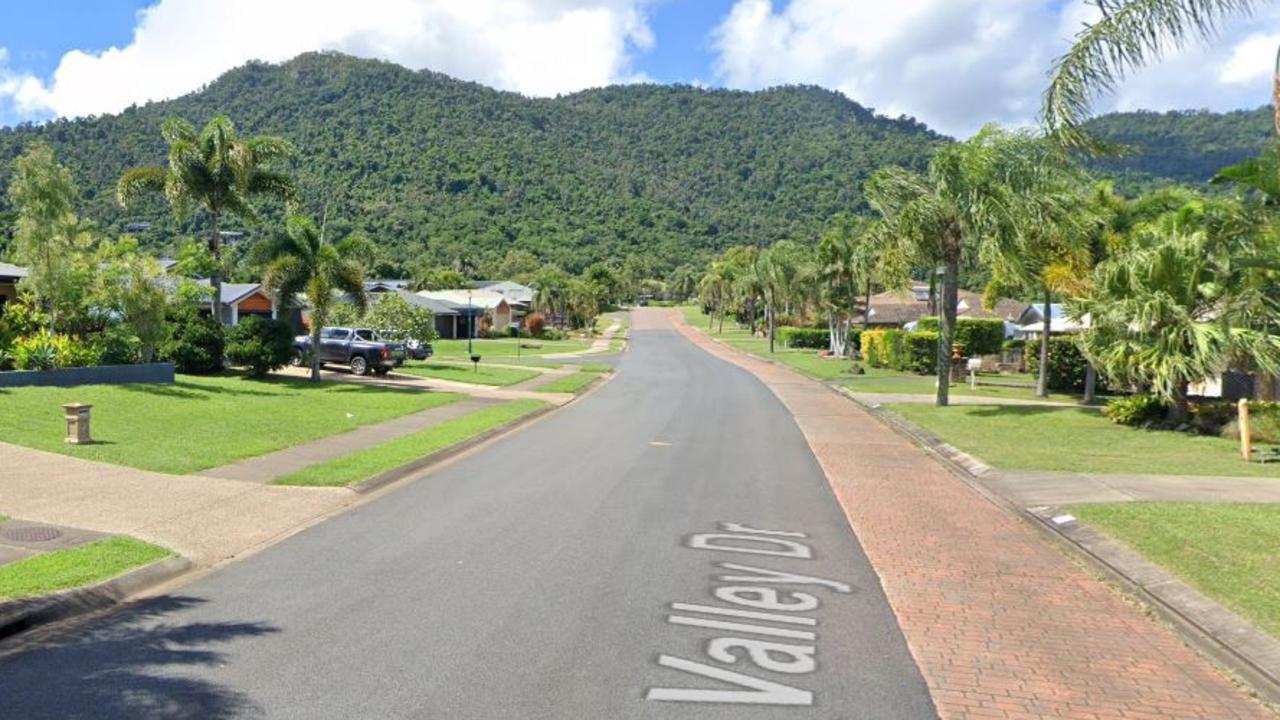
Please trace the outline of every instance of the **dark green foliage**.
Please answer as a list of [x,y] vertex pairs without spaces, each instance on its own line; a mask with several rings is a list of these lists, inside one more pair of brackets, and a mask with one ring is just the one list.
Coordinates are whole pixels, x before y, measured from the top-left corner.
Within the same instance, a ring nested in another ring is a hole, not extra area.
[[232,364],[247,367],[250,377],[261,377],[286,365],[293,354],[293,333],[290,324],[284,321],[267,319],[256,316],[250,316],[243,319],[226,333],[226,355]]
[[124,325],[112,325],[95,337],[95,343],[100,355],[100,365],[120,365],[135,364],[141,361],[142,342],[138,337],[129,332]]
[[[1053,391],[1074,393],[1083,391],[1088,364],[1074,339],[1070,337],[1051,337],[1049,345],[1049,359],[1048,388]],[[1027,370],[1034,375],[1039,375],[1039,340],[1026,346]]]
[[1112,400],[1103,410],[1103,414],[1117,424],[1133,426],[1139,426],[1160,421],[1166,414],[1168,407],[1164,400],[1156,396],[1147,394],[1137,394],[1128,397]]
[[209,317],[202,317],[192,312],[184,312],[172,319],[169,336],[160,348],[160,356],[174,363],[178,372],[194,374],[212,373],[222,369],[225,344],[223,325]]
[[[737,243],[766,243],[782,237],[816,238],[830,215],[866,207],[860,191],[869,172],[888,163],[923,169],[940,137],[912,119],[885,119],[837,93],[813,87],[784,87],[754,93],[676,86],[630,85],[590,90],[557,98],[530,98],[378,61],[311,52],[281,65],[254,63],[229,72],[203,90],[178,99],[127,109],[122,114],[0,130],[0,188],[6,184],[19,150],[38,136],[52,144],[83,190],[82,213],[114,232],[133,220],[153,223],[139,238],[151,246],[175,243],[177,234],[204,231],[200,215],[179,226],[160,197],[149,198],[128,212],[115,203],[115,182],[128,167],[163,164],[166,149],[159,127],[167,116],[181,116],[198,127],[220,112],[231,118],[242,135],[272,134],[289,140],[299,150],[294,169],[307,215],[328,217],[327,235],[338,239],[359,230],[377,245],[379,259],[370,276],[411,274],[418,268],[448,266],[473,275],[500,267],[509,250],[523,251],[575,273],[596,262],[614,262],[634,253],[652,258],[659,273]],[[279,222],[280,207],[262,205],[267,224],[247,230],[259,238]]]
[[935,372],[938,333],[931,331],[909,332],[897,329],[869,330],[861,333],[861,346],[864,357],[869,366],[924,374]]
[[818,349],[828,349],[830,345],[830,333],[827,329],[792,327],[781,327],[778,332],[784,346],[791,348]]
[[[964,354],[972,356],[997,354],[1001,351],[1004,341],[1004,323],[1001,319],[985,318],[958,318],[952,342],[962,345]],[[918,331],[940,332],[939,319],[934,316],[926,316],[919,319],[917,327]]]
[[1201,110],[1163,112],[1139,111],[1103,115],[1086,122],[1086,128],[1100,138],[1129,147],[1130,153],[1124,156],[1094,159],[1090,163],[1093,169],[1116,179],[1118,189],[1129,195],[1173,183],[1206,184],[1221,168],[1255,156],[1264,148],[1274,135],[1274,122],[1270,106],[1256,109],[1218,113]]

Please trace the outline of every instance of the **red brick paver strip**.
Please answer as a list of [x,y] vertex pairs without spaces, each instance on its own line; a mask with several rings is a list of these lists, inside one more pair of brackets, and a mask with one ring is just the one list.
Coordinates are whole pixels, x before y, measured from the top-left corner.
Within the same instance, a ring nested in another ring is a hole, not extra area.
[[[1275,717],[1165,627],[1146,617],[1142,610],[1073,563],[1026,524],[989,501],[853,403],[788,369],[745,355],[712,340],[675,317],[680,332],[706,351],[755,374],[789,407],[824,470],[856,534],[877,572],[913,655],[922,671],[942,717],[949,720],[1070,718],[1084,720],[1215,720]],[[657,327],[672,322],[672,315],[651,313],[636,326]]]

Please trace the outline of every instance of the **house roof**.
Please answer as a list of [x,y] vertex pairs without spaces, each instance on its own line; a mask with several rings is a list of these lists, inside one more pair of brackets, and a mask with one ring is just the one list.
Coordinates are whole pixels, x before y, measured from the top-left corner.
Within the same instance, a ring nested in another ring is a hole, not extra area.
[[[221,284],[221,301],[223,305],[235,304],[258,291],[262,290],[264,295],[266,294],[261,283],[229,283],[225,282]],[[208,279],[200,279],[196,282],[207,286],[211,284]]]
[[536,294],[536,290],[525,285],[511,281],[498,281],[486,280],[472,282],[473,287],[499,293],[506,297],[510,302],[526,304],[532,302]]
[[[932,314],[929,301],[928,285],[919,283],[912,285],[908,290],[884,292],[870,297],[870,323],[880,325],[902,325]],[[1031,305],[1007,298],[1000,298],[993,309],[983,307],[982,294],[961,289],[958,293],[957,316],[972,318],[998,318],[1010,323],[1023,322]],[[854,323],[862,322],[862,315],[854,315]]]
[[0,277],[13,278],[24,278],[29,276],[29,271],[26,267],[0,262]]
[[465,314],[466,307],[449,301],[425,297],[416,293],[398,289],[394,291],[409,304],[426,309],[437,315],[451,316]]
[[366,292],[397,290],[407,289],[412,281],[405,279],[372,279],[364,281],[363,285]]
[[496,308],[505,303],[509,304],[508,298],[500,293],[485,289],[452,289],[448,290],[422,291],[416,294],[422,297],[430,299],[447,301],[461,307],[465,308],[468,304],[488,310]]

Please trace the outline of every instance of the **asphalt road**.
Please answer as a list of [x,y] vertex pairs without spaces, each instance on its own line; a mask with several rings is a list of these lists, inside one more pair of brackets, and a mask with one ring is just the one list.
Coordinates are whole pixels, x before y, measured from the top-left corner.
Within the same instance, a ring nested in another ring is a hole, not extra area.
[[50,636],[44,643],[0,659],[0,718],[306,718],[574,719],[655,718],[931,718],[936,713],[875,577],[803,438],[785,408],[753,377],[702,352],[651,314],[638,318],[619,376],[598,392],[485,450],[160,598],[135,604]]

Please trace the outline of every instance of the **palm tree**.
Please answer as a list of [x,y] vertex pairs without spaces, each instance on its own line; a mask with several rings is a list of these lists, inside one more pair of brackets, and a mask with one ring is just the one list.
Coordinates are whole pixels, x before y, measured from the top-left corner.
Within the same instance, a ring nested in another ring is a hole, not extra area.
[[276,295],[280,306],[287,307],[295,303],[299,295],[304,294],[311,306],[310,330],[311,340],[311,381],[319,382],[319,346],[321,329],[327,322],[335,293],[344,293],[349,296],[358,314],[363,314],[368,304],[363,285],[364,278],[361,266],[356,262],[342,256],[334,245],[325,241],[323,234],[309,219],[299,216],[289,216],[285,230],[274,235],[267,246],[268,265],[263,281]]
[[210,280],[213,290],[213,318],[221,320],[221,285],[222,273],[220,228],[223,217],[228,213],[248,222],[256,222],[258,217],[250,202],[252,196],[269,196],[293,203],[297,189],[288,175],[272,168],[270,163],[293,156],[293,147],[284,140],[273,136],[238,137],[233,123],[224,116],[216,116],[197,134],[193,126],[182,118],[170,118],[163,123],[162,134],[169,146],[167,168],[156,166],[137,167],[126,172],[117,182],[117,199],[122,206],[129,207],[146,193],[162,192],[178,219],[186,218],[194,205],[208,214],[210,226],[208,245],[216,266]]
[[1236,361],[1248,361],[1269,374],[1280,371],[1280,338],[1272,332],[1280,306],[1270,287],[1267,266],[1274,265],[1273,251],[1258,233],[1238,234],[1193,228],[1180,216],[1170,216],[1142,231],[1132,248],[1097,267],[1089,293],[1072,304],[1073,315],[1090,315],[1091,325],[1080,337],[1082,351],[1109,378],[1117,383],[1149,389],[1170,403],[1166,421],[1173,427],[1189,420],[1188,384],[1218,375]]
[[[1050,83],[1044,94],[1042,116],[1048,134],[1060,145],[1095,152],[1106,150],[1106,145],[1089,136],[1082,126],[1090,114],[1095,94],[1112,91],[1127,74],[1158,58],[1167,50],[1185,45],[1191,38],[1210,39],[1215,35],[1221,23],[1231,16],[1250,13],[1267,0],[1094,0],[1102,15],[1101,19],[1086,25],[1075,37],[1072,47],[1053,64]],[[1279,79],[1272,90],[1277,96],[1277,129],[1280,130],[1280,83]]]
[[853,314],[858,303],[858,291],[867,271],[864,265],[866,253],[861,251],[866,244],[863,230],[866,224],[865,219],[839,214],[832,219],[831,226],[819,241],[817,248],[818,271],[815,276],[822,291],[822,299],[828,310],[828,321],[830,341],[829,349],[833,355],[844,356],[849,350],[847,338]]
[[1033,136],[987,127],[968,141],[940,147],[924,175],[899,167],[885,167],[873,174],[866,184],[867,201],[884,219],[880,231],[883,271],[890,284],[907,285],[912,269],[943,270],[940,333],[937,355],[937,406],[949,404],[950,361],[957,310],[960,261],[969,253],[989,263],[1001,256],[1027,246],[1031,230],[1061,215],[1056,193],[1046,192],[1046,162],[1050,159],[1051,149]]
[[699,282],[700,298],[704,305],[713,308],[713,313],[709,318],[708,330],[718,315],[719,321],[719,332],[723,333],[724,316],[731,297],[732,278],[725,261],[714,261]]
[[759,253],[757,259],[757,271],[760,277],[766,306],[770,352],[775,352],[776,343],[777,315],[780,310],[786,312],[794,301],[801,299],[800,293],[811,270],[806,261],[807,250],[788,240],[781,240]]

